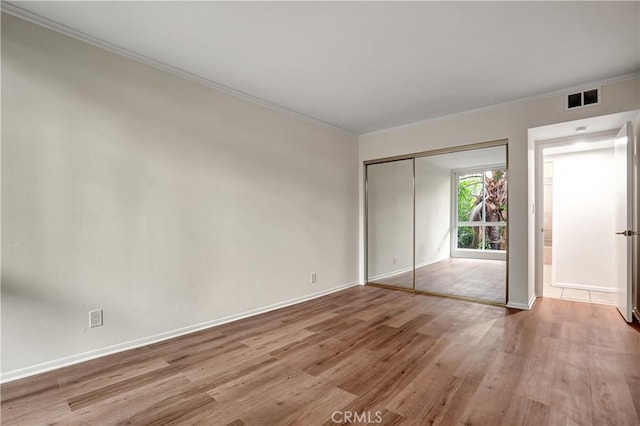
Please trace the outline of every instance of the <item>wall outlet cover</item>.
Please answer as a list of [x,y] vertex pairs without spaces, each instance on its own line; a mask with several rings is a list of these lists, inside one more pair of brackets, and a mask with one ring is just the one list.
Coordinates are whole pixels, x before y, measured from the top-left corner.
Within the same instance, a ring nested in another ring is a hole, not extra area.
[[89,312],[90,316],[90,328],[92,328],[99,327],[103,325],[103,312],[100,308],[99,310],[93,310]]

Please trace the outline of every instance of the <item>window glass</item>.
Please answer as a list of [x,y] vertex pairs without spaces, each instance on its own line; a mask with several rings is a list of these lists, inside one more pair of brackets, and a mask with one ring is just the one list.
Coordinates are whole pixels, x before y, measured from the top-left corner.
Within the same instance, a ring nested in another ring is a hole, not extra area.
[[456,204],[457,208],[457,242],[456,247],[460,249],[485,250],[506,250],[507,192],[507,175],[504,168],[493,168],[488,170],[480,170],[456,174],[457,196]]

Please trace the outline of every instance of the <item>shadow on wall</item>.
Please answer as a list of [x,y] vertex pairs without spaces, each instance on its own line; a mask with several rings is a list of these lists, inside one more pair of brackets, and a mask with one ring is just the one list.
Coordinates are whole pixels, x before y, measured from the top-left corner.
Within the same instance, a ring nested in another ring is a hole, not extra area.
[[[78,318],[78,312],[88,312],[87,307],[72,294],[51,294],[42,283],[35,283],[22,281],[3,272],[1,293],[2,315],[2,372],[9,371],[27,365],[42,362],[39,356],[44,347],[56,349],[61,357],[70,348],[62,347],[62,343],[59,338],[58,328],[63,327],[73,334],[80,335],[89,329],[89,315]],[[15,353],[20,354],[19,365],[15,357]]]
[[[256,309],[355,281],[357,277],[358,188],[357,137],[315,125],[204,87],[9,16],[2,16],[2,79],[3,133],[2,137],[3,372]],[[88,321],[88,309],[104,308],[106,325],[82,336]],[[309,272],[318,272],[318,284],[312,288],[308,282]],[[25,343],[20,336],[33,336]]]

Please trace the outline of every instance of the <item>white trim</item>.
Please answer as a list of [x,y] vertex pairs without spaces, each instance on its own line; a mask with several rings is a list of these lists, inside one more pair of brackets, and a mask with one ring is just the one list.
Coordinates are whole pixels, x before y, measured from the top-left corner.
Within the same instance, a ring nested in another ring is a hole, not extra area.
[[633,72],[586,84],[582,84],[563,89],[553,91],[509,101],[468,110],[444,115],[419,121],[382,129],[360,134],[360,137],[390,132],[417,127],[442,120],[455,118],[499,109],[523,104],[552,97],[565,95],[570,92],[574,93],[583,90],[588,90],[587,87],[610,85],[630,80],[640,78],[640,73]]
[[[414,268],[412,265],[411,267],[405,268],[387,273],[382,274],[375,276],[369,278],[368,281],[376,280],[390,277],[399,274],[408,272],[413,270]],[[446,257],[441,258],[428,261],[415,265],[415,269],[416,269],[433,264],[446,259]]]
[[400,274],[408,272],[413,270],[413,266],[412,266],[382,274],[381,274],[368,278],[368,281],[376,280],[386,278]]
[[417,269],[445,260],[450,256],[446,256],[446,257],[439,258],[427,261],[420,264],[418,264],[414,267]]
[[468,249],[457,249],[452,250],[450,257],[455,258],[477,259],[482,260],[491,260],[506,261],[506,250],[490,250]]
[[[544,296],[544,235],[543,231],[544,219],[544,162],[545,158],[544,151],[547,148],[571,145],[578,140],[590,143],[611,139],[616,137],[618,130],[606,130],[577,135],[571,135],[557,138],[539,139],[534,139],[531,135],[532,128],[528,128],[528,150],[533,149],[534,160],[533,175],[534,186],[533,197],[533,204],[531,208],[533,216],[534,238],[534,247],[533,260],[530,252],[528,262],[533,262],[534,274],[534,293],[539,296]],[[555,278],[555,269],[552,265],[552,285],[556,285]],[[631,112],[636,112],[639,110],[633,110],[614,114],[618,116],[623,116]],[[597,116],[590,119],[598,119],[603,116]]]
[[[559,147],[571,145],[578,141],[587,143],[587,144],[606,141],[615,139],[619,129],[610,129],[601,131],[579,134],[566,136],[557,138],[545,139],[535,139],[536,145],[540,145],[543,149]],[[560,154],[550,154],[553,155],[562,155]]]
[[50,19],[24,9],[12,2],[1,1],[1,11],[35,24],[117,54],[189,80],[226,94],[231,95],[278,112],[327,128],[347,133],[354,136],[359,136],[356,132],[305,115],[224,85],[163,62],[148,57],[77,30]]
[[[499,163],[482,164],[474,166],[454,169],[452,169],[452,174],[463,175],[477,173],[482,173],[493,170],[498,169],[506,169],[507,167],[506,162]],[[479,149],[488,149],[486,148],[476,148]],[[498,146],[498,148],[506,145]]]
[[210,80],[142,55],[100,39],[24,9],[16,5],[16,1],[10,2],[4,0],[0,2],[2,11],[30,22],[115,53],[182,77],[219,91],[308,122],[357,136],[366,136],[379,133],[391,132],[402,129],[415,127],[438,121],[522,104],[551,97],[588,89],[596,86],[600,87],[634,79],[640,77],[640,73],[636,72],[621,75],[585,84],[581,84],[562,89],[468,110],[444,115],[427,119],[363,133],[359,133],[293,111]]
[[[483,227],[496,226],[507,226],[507,222],[505,221],[490,222],[472,221],[458,221],[458,227],[468,227],[479,226]],[[471,250],[475,250],[473,249],[468,249]]]
[[[534,247],[533,260],[529,254],[528,262],[533,262],[534,276],[534,294],[540,296],[544,296],[544,235],[543,231],[544,219],[544,162],[543,147],[540,142],[531,138],[530,134],[528,134],[528,150],[530,143],[533,143],[534,166],[533,168],[534,190],[533,199],[533,204],[530,209],[533,215],[534,239]],[[552,264],[552,282],[555,268],[554,269]],[[528,129],[528,133],[532,130]],[[531,192],[529,187],[528,192]],[[531,201],[528,196],[528,201]]]
[[130,341],[53,360],[0,374],[0,383],[5,383],[71,365],[116,353],[148,345],[214,327],[223,324],[275,310],[317,298],[361,284],[358,280],[351,283],[284,301],[260,308],[185,327]]
[[525,304],[517,302],[508,302],[506,305],[507,308],[510,308],[524,310],[531,310],[536,300],[536,294],[532,295],[527,304]]
[[602,292],[610,293],[614,293],[616,292],[615,288],[606,286],[598,286],[583,284],[568,283],[558,282],[553,282],[552,286],[561,288],[565,288],[582,290]]

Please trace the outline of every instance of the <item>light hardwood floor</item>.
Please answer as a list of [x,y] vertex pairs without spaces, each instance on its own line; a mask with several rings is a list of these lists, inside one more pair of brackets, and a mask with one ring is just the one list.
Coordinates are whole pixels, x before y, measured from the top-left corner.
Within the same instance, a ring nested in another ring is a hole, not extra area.
[[[459,258],[448,258],[416,269],[416,290],[448,295],[461,296],[505,303],[506,299],[506,261]],[[372,283],[404,288],[412,288],[413,280],[413,272],[411,271],[372,281]]]
[[2,424],[87,424],[330,425],[333,411],[372,412],[380,411],[383,424],[502,425],[640,425],[640,330],[623,322],[613,307],[552,299],[539,299],[531,312],[370,287],[356,287],[315,300],[167,341],[1,385]]

